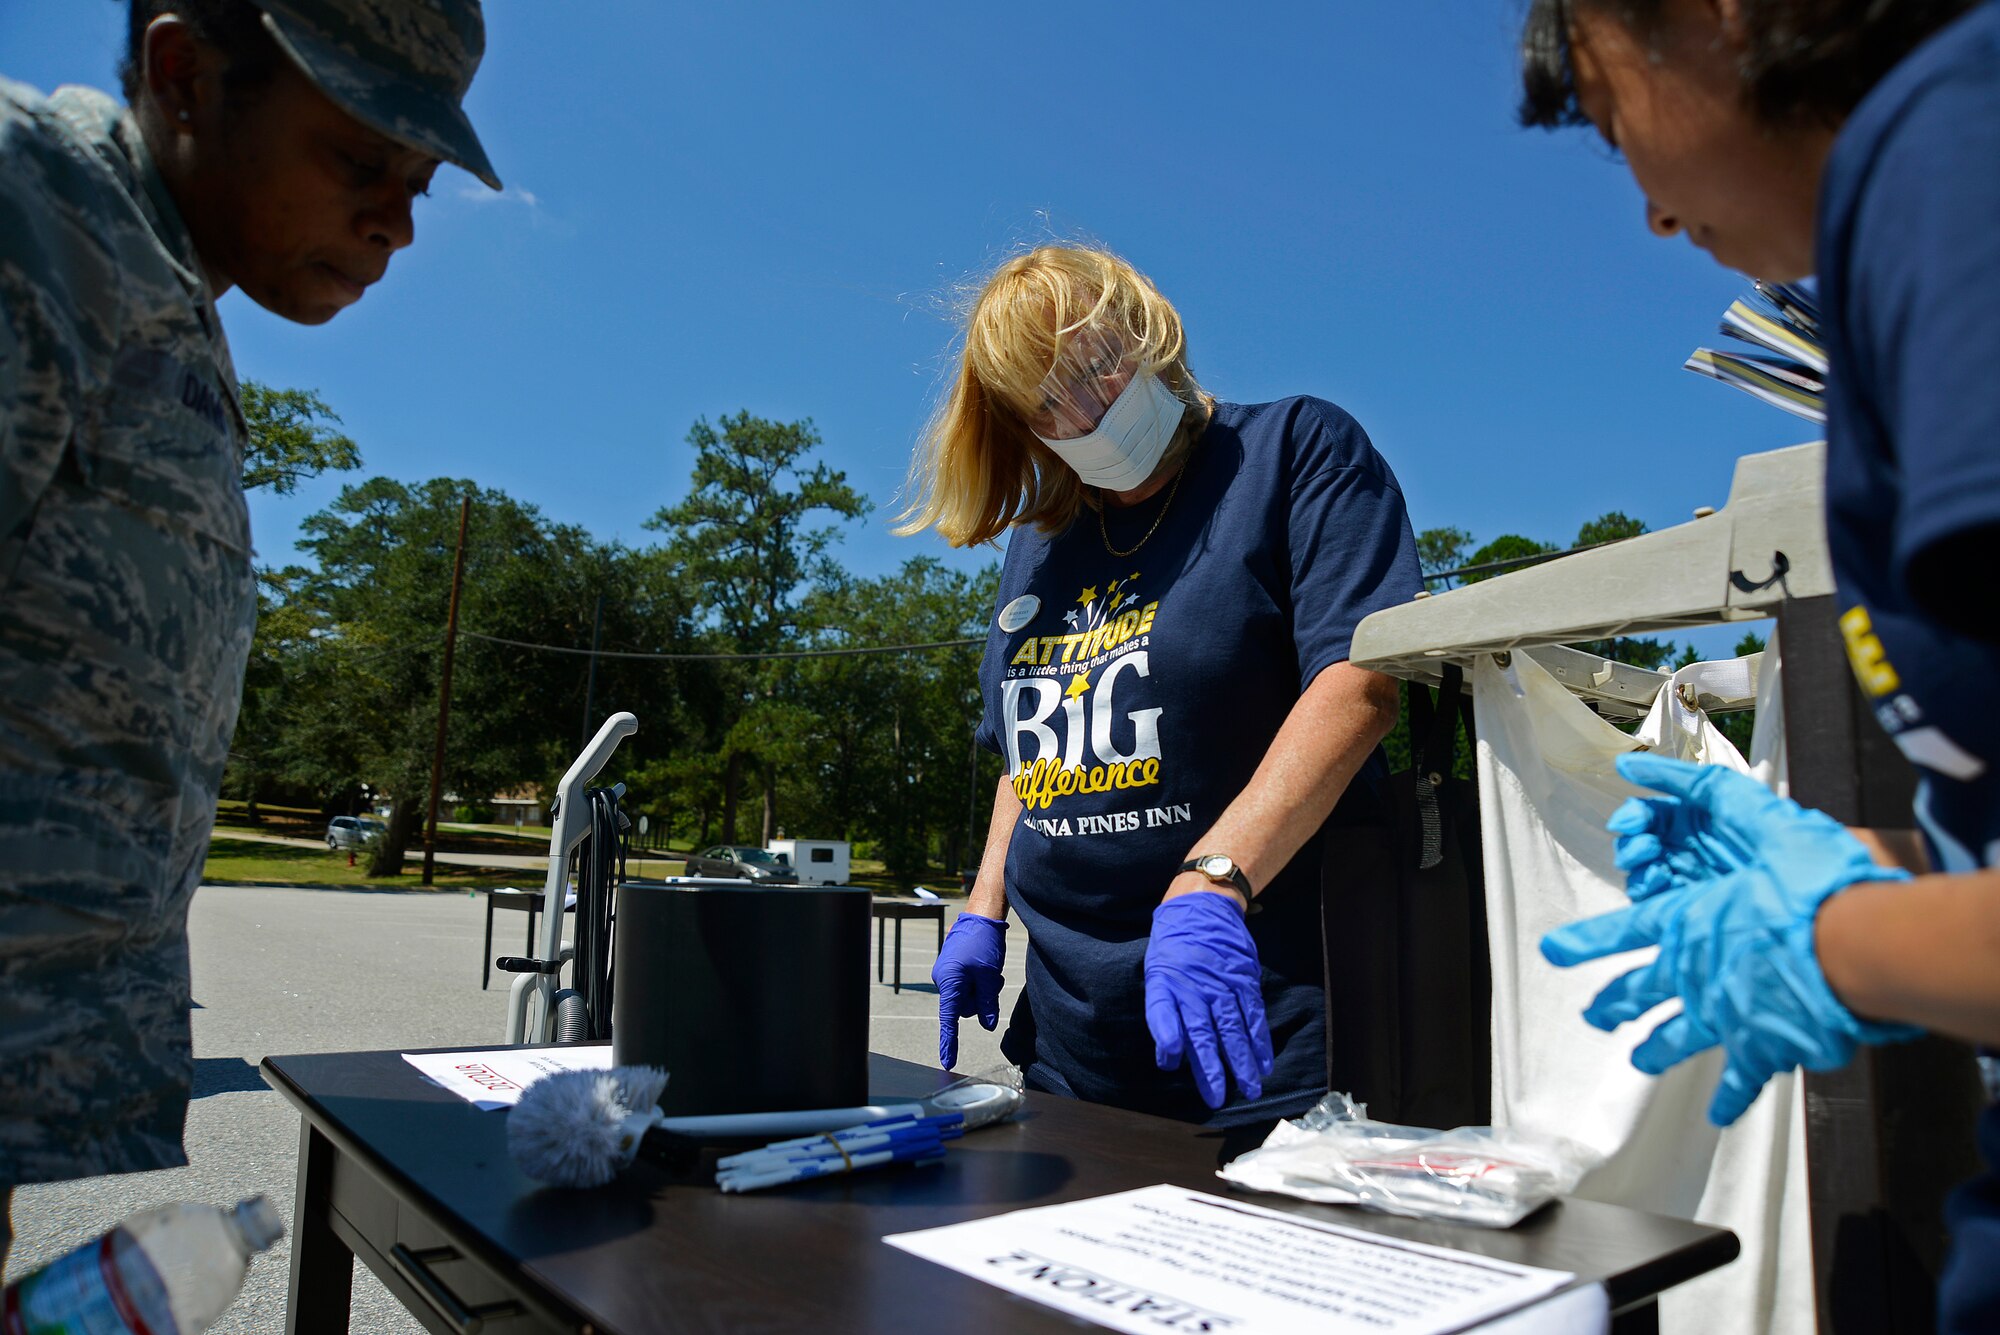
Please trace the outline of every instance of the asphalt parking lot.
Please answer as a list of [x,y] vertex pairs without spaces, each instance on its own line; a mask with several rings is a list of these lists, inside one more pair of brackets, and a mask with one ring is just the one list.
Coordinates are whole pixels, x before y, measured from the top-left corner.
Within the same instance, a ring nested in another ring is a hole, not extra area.
[[[133,1212],[177,1200],[228,1204],[261,1191],[291,1220],[299,1132],[297,1116],[258,1076],[256,1063],[269,1054],[498,1044],[504,1036],[506,974],[479,990],[484,900],[460,894],[208,887],[197,892],[191,911],[195,1077],[185,1139],[190,1165],[180,1169],[21,1188],[14,1199],[15,1242],[5,1268],[10,1280],[93,1238]],[[878,1052],[926,1063],[936,1061],[936,997],[928,978],[938,939],[932,923],[905,923],[902,942],[903,991],[872,982],[871,1045]],[[245,1291],[215,1330],[262,1334],[283,1329],[290,1246],[285,1241],[255,1262]],[[357,1267],[351,1329],[366,1335],[422,1331],[371,1275]],[[977,1072],[1000,1062],[997,1038],[968,1020],[962,1029],[960,1070]],[[520,950],[521,915],[506,913],[496,922],[496,954]],[[1023,940],[1011,931],[1008,985],[1000,1001],[1003,1018],[1019,988]]]

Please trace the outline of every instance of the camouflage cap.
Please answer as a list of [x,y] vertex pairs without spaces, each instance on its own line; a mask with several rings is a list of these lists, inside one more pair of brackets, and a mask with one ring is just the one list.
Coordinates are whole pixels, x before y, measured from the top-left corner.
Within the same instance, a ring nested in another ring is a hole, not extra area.
[[496,191],[502,185],[460,104],[484,52],[484,26],[479,0],[256,0],[277,43],[323,93],[356,119],[396,141],[462,167]]

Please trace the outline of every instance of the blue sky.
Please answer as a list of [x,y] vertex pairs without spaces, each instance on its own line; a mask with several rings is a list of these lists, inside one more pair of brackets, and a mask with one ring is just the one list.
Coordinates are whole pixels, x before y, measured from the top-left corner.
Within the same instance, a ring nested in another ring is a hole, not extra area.
[[[1724,501],[1735,456],[1813,438],[1812,427],[1678,368],[1745,284],[1687,244],[1649,236],[1635,186],[1586,136],[1515,130],[1513,40],[1520,0],[1225,6],[905,3],[663,5],[650,0],[488,0],[489,53],[467,103],[509,191],[500,198],[448,167],[417,214],[417,242],[359,306],[317,330],[290,326],[233,294],[223,309],[242,376],[318,390],[342,415],[372,474],[473,477],[604,536],[644,542],[643,520],[686,488],[689,423],[736,410],[817,421],[828,458],[879,506],[846,540],[845,560],[866,575],[927,552],[969,567],[990,558],[887,532],[910,450],[937,395],[958,293],[1018,246],[1049,238],[1093,238],[1118,249],[1151,275],[1185,315],[1196,371],[1219,396],[1244,402],[1312,392],[1352,410],[1400,476],[1415,523],[1568,541],[1584,519],[1619,508],[1662,528]],[[0,73],[39,86],[113,83],[125,5],[114,0],[0,0]],[[336,495],[340,477],[251,503],[261,557],[286,562],[300,520]]]

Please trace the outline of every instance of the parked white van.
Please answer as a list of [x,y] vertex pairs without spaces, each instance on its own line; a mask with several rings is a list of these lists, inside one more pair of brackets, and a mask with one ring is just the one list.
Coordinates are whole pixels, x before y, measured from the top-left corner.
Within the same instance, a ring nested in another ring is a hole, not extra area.
[[779,839],[766,845],[768,851],[781,857],[795,869],[802,884],[847,884],[851,873],[851,845],[846,841],[799,839]]

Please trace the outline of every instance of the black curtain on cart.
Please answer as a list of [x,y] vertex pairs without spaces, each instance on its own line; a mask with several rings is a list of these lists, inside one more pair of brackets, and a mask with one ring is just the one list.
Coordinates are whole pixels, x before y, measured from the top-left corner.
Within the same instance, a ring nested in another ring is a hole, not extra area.
[[1468,746],[1473,736],[1471,704],[1460,668],[1446,665],[1438,692],[1416,683],[1408,684],[1411,767],[1392,776],[1380,809],[1357,821],[1337,811],[1322,840],[1322,937],[1325,960],[1329,1089],[1351,1093],[1378,1120],[1437,1128],[1488,1124],[1491,1113],[1491,988],[1476,780],[1454,777],[1461,717]]

